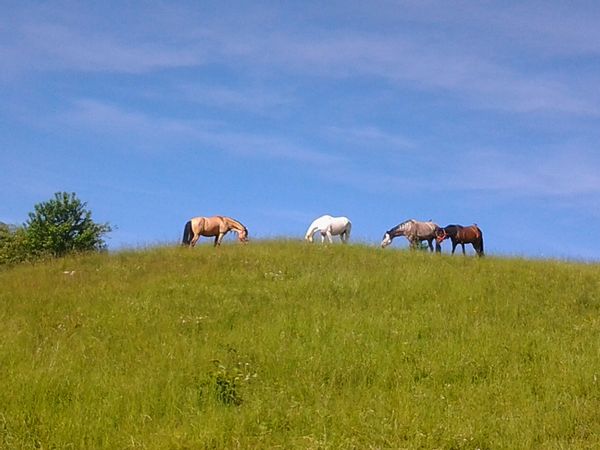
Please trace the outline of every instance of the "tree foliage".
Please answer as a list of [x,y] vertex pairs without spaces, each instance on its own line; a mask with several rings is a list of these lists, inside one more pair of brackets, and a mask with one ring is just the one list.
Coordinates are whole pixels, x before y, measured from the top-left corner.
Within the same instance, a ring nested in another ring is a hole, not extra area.
[[26,246],[27,239],[25,230],[21,227],[11,226],[0,222],[0,265],[18,263],[28,259],[28,252]]
[[79,200],[75,193],[58,192],[54,194],[54,198],[48,201],[36,204],[33,212],[29,213],[29,218],[25,225],[28,249],[34,254],[49,254],[53,256],[62,256],[71,252],[99,250],[106,248],[103,236],[113,230],[108,223],[99,224],[92,221],[91,212],[86,209],[86,203]]

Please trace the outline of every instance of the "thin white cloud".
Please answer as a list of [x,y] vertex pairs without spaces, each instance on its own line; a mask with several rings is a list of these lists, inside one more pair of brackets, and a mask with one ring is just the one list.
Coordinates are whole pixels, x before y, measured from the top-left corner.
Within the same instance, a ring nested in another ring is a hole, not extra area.
[[532,56],[596,55],[600,53],[600,29],[597,25],[600,19],[600,10],[594,1],[550,2],[543,0],[530,0],[526,2],[474,2],[470,0],[457,0],[450,2],[443,0],[380,1],[376,8],[369,4],[354,4],[351,13],[356,17],[361,17],[366,27],[400,27],[412,24],[423,29],[430,28],[430,33],[443,39],[458,42],[465,48],[477,48],[501,53],[509,47],[513,53],[532,51]]
[[[453,94],[456,101],[468,101],[471,105],[486,109],[499,109],[520,112],[546,112],[587,114],[596,115],[600,112],[593,94],[590,98],[586,95],[591,86],[575,86],[559,77],[543,72],[526,73],[490,58],[461,48],[453,44],[439,43],[431,45],[414,37],[408,37],[401,34],[383,37],[371,34],[353,35],[332,35],[315,40],[303,38],[297,39],[284,35],[277,36],[257,46],[253,60],[262,58],[264,64],[276,64],[283,68],[292,68],[296,71],[334,77],[369,76],[388,80],[398,85]],[[258,48],[271,47],[263,56],[259,55]]]
[[[48,126],[61,125],[96,133],[100,136],[129,140],[145,152],[147,142],[154,152],[178,147],[181,142],[197,147],[199,152],[221,151],[247,158],[272,159],[304,164],[317,170],[312,174],[332,182],[375,193],[401,191],[415,189],[436,192],[442,190],[468,190],[493,191],[507,195],[563,197],[600,193],[600,162],[593,152],[586,152],[568,147],[547,149],[543,156],[521,155],[517,151],[484,150],[461,152],[448,159],[449,151],[443,156],[419,147],[410,147],[409,158],[400,158],[396,167],[365,166],[361,160],[374,156],[370,152],[358,155],[351,150],[340,154],[307,148],[289,139],[278,136],[234,131],[224,124],[197,120],[185,120],[153,116],[95,100],[81,99],[68,111],[51,120]],[[327,132],[376,142],[376,147],[381,148],[382,143],[396,149],[414,145],[402,137],[386,133],[376,127],[340,128],[328,127]],[[413,170],[401,168],[408,163]]]
[[[17,22],[2,33],[13,37],[0,50],[3,57],[0,64],[6,73],[13,73],[20,67],[25,69],[95,71],[136,74],[167,69],[221,65],[263,76],[268,73],[271,78],[279,73],[336,78],[369,77],[390,82],[400,89],[407,87],[453,95],[453,100],[480,108],[520,112],[547,112],[567,114],[598,115],[597,77],[583,77],[548,69],[548,62],[524,46],[531,45],[525,37],[537,34],[526,28],[526,24],[539,31],[539,37],[550,36],[555,43],[567,40],[560,57],[580,54],[579,50],[587,41],[600,42],[600,32],[595,25],[598,14],[586,16],[561,7],[543,8],[536,2],[534,7],[483,7],[460,1],[458,5],[441,2],[384,4],[381,9],[399,17],[399,27],[371,13],[372,22],[362,31],[328,27],[326,23],[335,22],[334,8],[327,8],[321,17],[323,25],[300,26],[280,10],[273,8],[272,17],[248,14],[247,20],[242,20],[226,8],[211,11],[207,8],[161,6],[142,11],[137,18],[131,11],[124,11],[124,21],[133,31],[106,22],[96,23],[81,7],[69,12],[48,14],[47,8],[41,7],[42,12],[16,15]],[[248,106],[250,97],[222,89],[203,96],[210,101]],[[441,24],[449,28],[449,37],[442,39],[436,29]],[[519,62],[512,61],[502,55],[519,54]],[[363,8],[353,5],[348,9],[360,14]],[[600,44],[591,44],[590,52],[600,51]],[[268,102],[278,101],[263,94],[262,100]],[[483,44],[477,44],[477,36],[483,36]]]
[[30,54],[30,60],[25,63],[45,69],[61,69],[85,71],[97,71],[131,73],[139,73],[166,68],[197,66],[203,62],[204,56],[199,48],[179,48],[161,44],[157,41],[132,43],[121,37],[88,31],[84,31],[53,24],[28,24],[23,29],[24,40],[23,44]]
[[592,152],[584,152],[567,148],[549,149],[543,156],[521,155],[511,152],[492,151],[470,152],[460,159],[455,169],[459,175],[448,182],[448,186],[458,189],[488,190],[520,196],[542,196],[564,198],[593,194],[600,194],[600,159]]
[[399,150],[414,148],[416,145],[414,141],[400,134],[387,132],[376,126],[371,125],[369,126],[343,127],[339,126],[330,126],[325,130],[337,139],[358,143],[364,146],[368,144],[368,148],[383,146],[395,152]]
[[[180,85],[175,88],[176,94],[182,97],[184,101],[213,106],[217,108],[239,110],[260,113],[269,113],[276,109],[286,106],[294,102],[293,94],[285,95],[273,89],[267,89],[260,87],[234,87],[212,84],[186,83]],[[170,91],[168,95],[174,95]]]
[[146,148],[146,143],[152,143],[153,151],[160,151],[160,148],[172,148],[182,141],[192,144],[197,144],[201,152],[206,153],[217,150],[252,158],[269,158],[293,161],[311,165],[326,166],[340,162],[340,157],[309,149],[280,136],[240,132],[234,131],[219,123],[197,120],[187,120],[153,116],[137,111],[128,110],[118,106],[95,100],[82,99],[77,101],[72,109],[60,114],[54,119],[62,124],[113,137],[132,140]]

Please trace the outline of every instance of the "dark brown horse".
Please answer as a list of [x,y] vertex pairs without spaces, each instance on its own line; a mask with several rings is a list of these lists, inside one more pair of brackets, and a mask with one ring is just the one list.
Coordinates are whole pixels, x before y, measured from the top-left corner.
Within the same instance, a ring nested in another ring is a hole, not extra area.
[[450,225],[438,229],[436,233],[436,242],[439,244],[449,237],[452,243],[452,254],[454,254],[456,246],[461,243],[463,254],[465,254],[465,244],[472,244],[472,245],[478,256],[484,256],[483,236],[482,232],[476,224],[470,226],[464,227],[460,225]]

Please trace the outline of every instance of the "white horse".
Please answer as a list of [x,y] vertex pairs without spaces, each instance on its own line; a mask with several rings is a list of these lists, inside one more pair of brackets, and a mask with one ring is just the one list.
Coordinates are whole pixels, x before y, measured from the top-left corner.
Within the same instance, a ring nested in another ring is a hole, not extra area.
[[344,244],[350,239],[351,225],[352,227],[350,220],[346,217],[333,217],[329,215],[323,215],[312,222],[307,231],[304,239],[312,243],[314,233],[318,231],[321,233],[321,242],[324,242],[326,237],[330,244],[332,241],[332,235],[340,235],[341,240]]

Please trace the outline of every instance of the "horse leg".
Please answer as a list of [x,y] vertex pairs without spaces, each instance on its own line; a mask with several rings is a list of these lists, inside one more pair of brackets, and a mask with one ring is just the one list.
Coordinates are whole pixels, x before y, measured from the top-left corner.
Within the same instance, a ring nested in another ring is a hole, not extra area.
[[194,236],[190,242],[190,248],[193,248],[196,244],[200,237],[200,234],[194,234]]
[[458,244],[459,243],[454,240],[452,240],[452,253],[450,254],[454,255],[456,247]]
[[333,243],[332,237],[331,230],[327,230],[326,234],[328,242],[331,244]]
[[436,253],[441,253],[441,246],[437,240],[436,238],[435,243],[435,249]]
[[219,234],[215,237],[214,246],[220,246],[222,240],[225,234],[226,233],[219,232]]
[[462,250],[463,255],[466,255],[465,248],[465,246],[464,242],[461,242]]
[[433,244],[432,245],[433,238],[427,240],[430,251],[431,252],[433,252],[434,251]]

